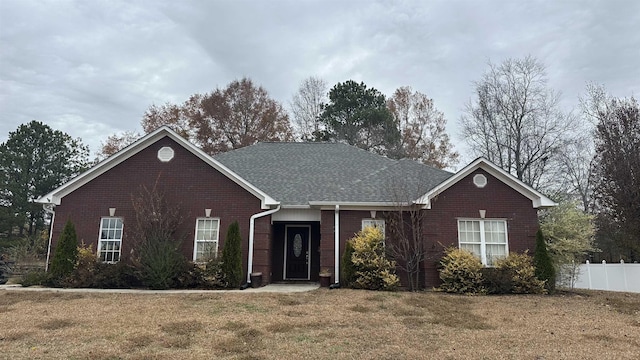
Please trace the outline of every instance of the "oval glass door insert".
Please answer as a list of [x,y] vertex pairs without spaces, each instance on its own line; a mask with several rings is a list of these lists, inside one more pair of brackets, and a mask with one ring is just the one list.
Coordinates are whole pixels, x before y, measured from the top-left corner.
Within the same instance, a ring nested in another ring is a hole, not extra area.
[[296,234],[294,238],[293,247],[293,249],[295,257],[299,257],[301,255],[302,249],[302,239],[300,234]]

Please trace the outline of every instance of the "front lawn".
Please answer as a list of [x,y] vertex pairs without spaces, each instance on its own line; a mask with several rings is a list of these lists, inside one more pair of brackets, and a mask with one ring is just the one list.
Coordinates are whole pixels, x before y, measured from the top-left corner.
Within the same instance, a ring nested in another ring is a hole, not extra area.
[[306,293],[284,294],[252,293],[215,293],[178,295],[69,293],[0,290],[0,358],[15,359],[200,359],[222,358],[247,359],[603,359],[636,359],[640,351],[640,294],[596,292],[565,293],[552,296],[525,295],[515,296],[461,296],[437,293],[380,292],[321,289]]

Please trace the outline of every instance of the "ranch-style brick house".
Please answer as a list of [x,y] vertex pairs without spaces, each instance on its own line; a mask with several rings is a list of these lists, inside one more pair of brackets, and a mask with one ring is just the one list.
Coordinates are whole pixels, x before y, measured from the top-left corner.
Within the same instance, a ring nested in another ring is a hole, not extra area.
[[422,286],[436,286],[439,282],[436,266],[444,247],[457,246],[471,250],[488,266],[496,258],[511,252],[533,251],[538,223],[537,210],[557,205],[551,200],[483,158],[477,159],[454,174],[409,160],[394,160],[341,143],[261,143],[213,156],[208,155],[167,127],[161,127],[58,188],[38,199],[54,215],[48,250],[51,255],[67,220],[74,222],[79,241],[93,245],[102,261],[115,262],[131,250],[130,228],[135,220],[132,199],[143,187],[160,189],[168,203],[179,209],[183,219],[179,233],[183,234],[182,251],[190,260],[198,261],[222,248],[228,226],[235,221],[239,221],[243,242],[243,264],[248,282],[252,273],[261,271],[264,283],[284,281],[317,281],[321,269],[330,271],[336,284],[340,281],[340,261],[346,241],[365,226],[372,225],[385,229],[386,214],[403,206],[417,208],[423,213],[422,236],[427,254],[421,278]]

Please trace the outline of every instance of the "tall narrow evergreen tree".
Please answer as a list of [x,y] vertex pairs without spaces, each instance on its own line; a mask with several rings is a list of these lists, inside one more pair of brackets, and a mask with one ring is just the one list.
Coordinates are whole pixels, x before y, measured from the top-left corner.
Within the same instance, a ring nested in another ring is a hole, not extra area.
[[351,241],[347,241],[345,247],[345,251],[342,257],[341,266],[341,285],[344,287],[351,287],[355,277],[356,270],[352,260],[352,256],[354,252],[354,249]]
[[548,252],[542,231],[539,229],[536,234],[536,244],[534,254],[534,264],[536,277],[540,280],[545,281],[545,287],[549,293],[553,293],[555,289],[555,269],[551,258]]
[[239,287],[242,281],[242,253],[241,244],[242,238],[241,238],[239,225],[237,221],[235,221],[229,226],[222,253],[222,271],[229,287]]
[[59,238],[52,261],[50,271],[52,276],[59,279],[64,277],[73,272],[77,260],[78,252],[77,248],[78,244],[75,228],[72,222],[68,220]]

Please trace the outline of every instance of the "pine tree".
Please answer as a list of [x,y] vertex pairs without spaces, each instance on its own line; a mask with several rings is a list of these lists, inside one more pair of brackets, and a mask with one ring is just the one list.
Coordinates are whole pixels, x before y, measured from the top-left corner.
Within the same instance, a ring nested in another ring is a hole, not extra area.
[[553,293],[555,289],[555,269],[551,258],[548,252],[546,243],[541,229],[539,229],[536,234],[536,244],[534,254],[534,264],[536,277],[540,280],[545,281],[545,287],[549,293]]
[[78,243],[75,228],[72,222],[68,220],[59,238],[52,261],[50,271],[51,275],[55,278],[60,279],[72,273],[76,263],[78,255]]
[[222,253],[222,272],[229,287],[239,287],[242,281],[242,254],[241,243],[242,239],[240,234],[239,223],[236,221],[229,226]]

